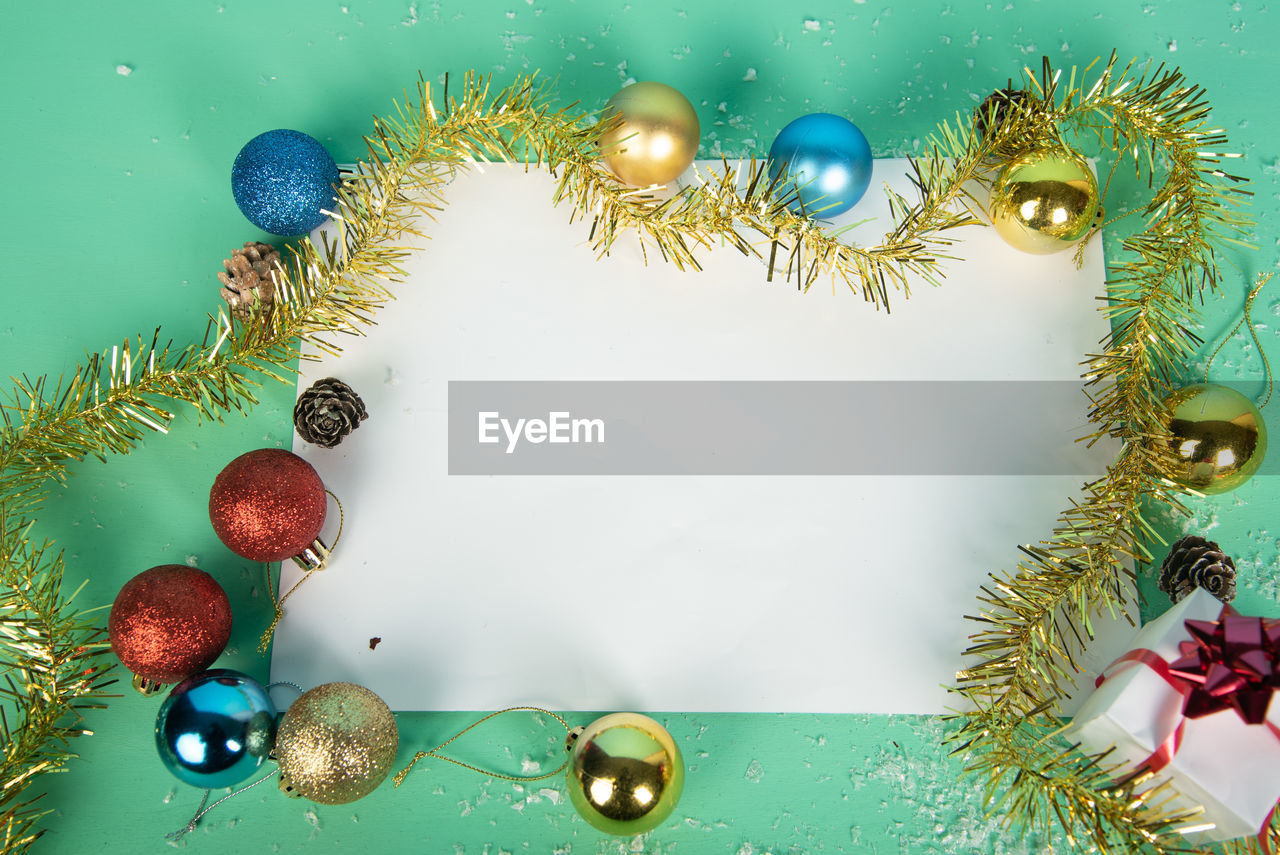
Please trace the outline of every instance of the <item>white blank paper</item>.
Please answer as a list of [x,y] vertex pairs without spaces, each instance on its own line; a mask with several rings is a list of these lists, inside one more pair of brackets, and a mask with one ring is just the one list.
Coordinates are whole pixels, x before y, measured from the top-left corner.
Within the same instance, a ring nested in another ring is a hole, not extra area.
[[[309,686],[333,680],[358,681],[401,710],[484,710],[529,703],[564,710],[935,713],[954,703],[942,687],[953,682],[985,573],[1013,565],[1016,544],[1044,538],[1084,478],[1073,476],[876,477],[450,476],[447,469],[446,392],[450,380],[1073,380],[1106,331],[1096,298],[1105,288],[1100,240],[1089,245],[1080,271],[1069,253],[1032,257],[1008,248],[989,228],[966,229],[942,288],[919,284],[886,315],[843,287],[822,280],[805,295],[785,281],[765,282],[765,264],[726,248],[702,255],[705,271],[682,273],[654,258],[646,269],[630,236],[599,261],[586,243],[589,223],[568,224],[569,211],[551,207],[553,181],[543,173],[489,166],[460,176],[447,189],[448,207],[427,230],[433,238],[411,262],[410,275],[367,338],[345,340],[342,359],[303,363],[299,390],[328,375],[346,381],[365,399],[370,418],[333,451],[293,442],[344,505],[347,523],[330,565],[291,596],[275,637],[271,678]],[[877,218],[851,239],[875,243],[888,227],[881,182],[907,193],[904,160],[880,160],[868,197],[843,219]],[[1085,431],[1083,395],[1078,419],[1042,441],[1059,450]],[[297,581],[298,569],[286,563],[282,587]],[[1094,449],[1099,471],[1109,450]]]

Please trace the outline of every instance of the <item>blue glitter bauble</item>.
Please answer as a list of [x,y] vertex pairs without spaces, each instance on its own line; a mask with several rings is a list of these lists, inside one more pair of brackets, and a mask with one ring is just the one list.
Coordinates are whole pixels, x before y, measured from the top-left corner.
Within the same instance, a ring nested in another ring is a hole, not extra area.
[[872,157],[868,140],[857,127],[846,119],[828,113],[815,113],[793,120],[778,134],[769,151],[769,176],[775,180],[785,167],[788,172],[778,188],[783,193],[798,189],[798,198],[789,205],[794,210],[814,216],[830,218],[849,210],[860,200],[870,186]]
[[276,726],[276,710],[265,688],[253,679],[237,671],[218,669],[196,674],[175,686],[158,711],[155,734],[158,752],[165,766],[180,780],[198,787],[212,789],[233,786],[253,774],[273,748]]
[[333,210],[336,188],[340,181],[338,168],[326,149],[312,137],[294,130],[278,129],[260,134],[245,145],[236,157],[231,174],[232,193],[240,210],[254,225],[275,235],[290,236],[308,233],[325,222],[327,216],[320,209]]

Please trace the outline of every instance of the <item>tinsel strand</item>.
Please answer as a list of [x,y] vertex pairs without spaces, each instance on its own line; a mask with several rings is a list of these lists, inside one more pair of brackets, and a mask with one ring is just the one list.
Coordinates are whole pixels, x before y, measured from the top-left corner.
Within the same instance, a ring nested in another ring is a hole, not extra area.
[[1219,279],[1210,239],[1231,239],[1220,231],[1242,232],[1248,222],[1234,210],[1244,192],[1233,185],[1241,180],[1220,170],[1210,147],[1226,143],[1220,132],[1202,127],[1208,110],[1201,89],[1185,85],[1180,73],[1161,68],[1132,79],[1128,69],[1116,76],[1113,57],[1086,96],[1071,79],[1058,102],[1060,77],[1046,65],[1039,79],[1028,71],[1028,84],[1056,125],[1092,128],[1116,153],[1143,152],[1145,161],[1134,158],[1138,174],[1154,180],[1157,147],[1169,161],[1167,178],[1145,210],[1146,230],[1123,244],[1135,256],[1113,266],[1109,282],[1114,327],[1102,353],[1088,361],[1086,383],[1106,389],[1093,402],[1094,437],[1113,436],[1122,442],[1122,452],[1106,478],[1093,485],[1085,500],[1062,515],[1054,538],[1026,551],[1030,557],[1014,573],[993,577],[995,592],[988,591],[970,654],[981,661],[960,674],[958,690],[971,699],[979,711],[958,717],[953,742],[971,772],[984,778],[989,801],[1006,808],[1008,819],[1046,831],[1054,819],[1074,842],[1082,838],[1103,851],[1187,851],[1178,831],[1194,819],[1168,809],[1169,795],[1142,788],[1144,780],[1121,781],[1121,771],[1101,757],[1085,757],[1055,737],[1060,722],[1050,712],[1075,674],[1070,664],[1091,638],[1089,619],[1108,610],[1123,609],[1123,559],[1150,560],[1145,544],[1153,536],[1141,515],[1142,501],[1153,500],[1179,509],[1182,490],[1161,477],[1159,451],[1165,431],[1162,403],[1180,366],[1200,341],[1191,331],[1193,294],[1216,287]]

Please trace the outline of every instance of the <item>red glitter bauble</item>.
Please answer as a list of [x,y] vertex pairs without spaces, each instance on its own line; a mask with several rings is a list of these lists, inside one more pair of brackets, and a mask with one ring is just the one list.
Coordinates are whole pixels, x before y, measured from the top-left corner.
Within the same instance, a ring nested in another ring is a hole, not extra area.
[[239,555],[250,560],[268,562],[281,561],[299,555],[315,541],[325,521],[327,501],[323,483],[313,467],[297,455],[281,449],[259,449],[240,456],[227,465],[217,477],[210,492],[209,513],[214,530],[226,546]]
[[125,666],[136,675],[158,683],[175,683],[206,669],[218,658],[229,640],[232,626],[232,611],[227,595],[213,577],[201,570],[183,565],[170,564],[154,567],[137,575],[124,585],[112,604],[108,625],[111,647]]

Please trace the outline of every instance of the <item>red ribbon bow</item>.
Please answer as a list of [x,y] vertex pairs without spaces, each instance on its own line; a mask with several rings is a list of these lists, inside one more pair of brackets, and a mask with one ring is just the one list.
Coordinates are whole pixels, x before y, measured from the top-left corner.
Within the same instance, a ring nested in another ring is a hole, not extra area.
[[1264,724],[1272,694],[1280,688],[1280,621],[1239,615],[1230,605],[1224,605],[1218,621],[1188,620],[1184,622],[1190,638],[1179,643],[1180,658],[1168,663],[1152,651],[1142,648],[1131,650],[1106,669],[1095,683],[1100,687],[1118,665],[1132,661],[1150,667],[1184,697],[1182,715],[1188,718],[1199,718],[1231,707],[1248,724]]
[[1183,716],[1197,718],[1231,707],[1248,724],[1263,724],[1273,692],[1280,688],[1280,621],[1239,615],[1230,605],[1224,605],[1218,621],[1186,620],[1185,625],[1191,639],[1179,643],[1181,657],[1168,665],[1170,674],[1188,684],[1184,691]]
[[1169,664],[1171,675],[1189,683],[1189,691],[1184,691],[1183,716],[1194,719],[1231,707],[1247,724],[1260,724],[1266,720],[1272,692],[1280,688],[1280,622],[1258,617],[1245,617],[1226,604],[1218,621],[1186,621],[1190,640],[1180,642],[1177,648],[1182,657]]

